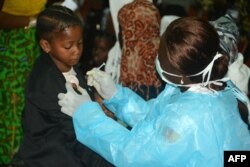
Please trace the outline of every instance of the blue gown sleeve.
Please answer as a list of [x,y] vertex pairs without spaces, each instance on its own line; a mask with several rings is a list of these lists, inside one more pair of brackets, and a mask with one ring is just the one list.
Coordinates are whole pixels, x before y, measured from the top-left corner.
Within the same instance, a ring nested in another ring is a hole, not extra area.
[[73,122],[76,134],[77,140],[91,148],[93,150],[97,152],[113,164],[115,162],[114,158],[113,151],[118,152],[117,147],[114,151],[113,148],[117,143],[121,143],[123,136],[129,133],[129,130],[109,117],[105,115],[98,103],[94,102],[89,102],[83,105],[74,113],[73,118]]
[[106,107],[115,114],[115,116],[127,124],[132,127],[139,121],[144,119],[150,110],[150,107],[154,100],[146,101],[130,89],[126,87],[122,87],[121,85],[117,85],[118,92],[110,99],[108,100],[104,100],[103,102]]

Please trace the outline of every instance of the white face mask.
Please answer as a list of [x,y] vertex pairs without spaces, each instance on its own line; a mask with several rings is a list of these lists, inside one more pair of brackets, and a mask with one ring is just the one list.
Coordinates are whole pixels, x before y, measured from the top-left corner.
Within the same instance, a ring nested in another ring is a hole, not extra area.
[[[211,83],[218,85],[222,85],[223,84],[217,81],[226,81],[230,79],[228,78],[224,78],[212,81],[210,81],[211,72],[213,67],[214,61],[221,57],[223,55],[218,53],[214,56],[214,57],[212,61],[208,64],[206,68],[200,72],[198,72],[198,73],[186,76],[187,77],[191,77],[195,76],[202,75],[202,83],[190,84],[176,84],[168,80],[163,74],[164,73],[171,76],[182,78],[182,76],[170,73],[162,69],[159,60],[157,55],[155,62],[156,68],[156,69],[162,80],[165,81],[165,82],[176,86],[189,87],[199,86],[204,87]],[[204,79],[206,78],[207,78],[205,82]]]
[[160,64],[158,56],[157,55],[155,62],[155,64],[157,72],[162,80],[167,83],[170,84],[179,86],[179,85],[172,82],[166,78],[163,74],[164,73],[168,75],[178,77],[183,77],[181,76],[170,73],[167,72],[162,69]]

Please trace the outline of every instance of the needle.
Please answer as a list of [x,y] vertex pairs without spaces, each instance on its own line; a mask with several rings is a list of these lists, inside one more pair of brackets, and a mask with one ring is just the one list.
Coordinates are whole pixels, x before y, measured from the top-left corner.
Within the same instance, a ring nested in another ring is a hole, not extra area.
[[105,67],[105,62],[103,62],[97,69],[100,70],[104,65]]

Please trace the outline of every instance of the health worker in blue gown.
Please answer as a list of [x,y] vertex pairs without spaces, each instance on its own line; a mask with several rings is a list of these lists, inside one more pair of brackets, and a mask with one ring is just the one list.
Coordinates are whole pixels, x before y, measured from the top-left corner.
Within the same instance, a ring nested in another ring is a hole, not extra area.
[[110,76],[106,73],[97,69],[93,69],[87,73],[88,77],[88,84],[94,86],[98,92],[104,99],[104,103],[108,109],[114,113],[116,117],[128,124],[132,128],[130,130],[105,115],[97,102],[91,101],[86,91],[78,86],[78,88],[81,94],[77,94],[69,84],[66,84],[67,92],[58,94],[59,102],[62,112],[72,117],[75,131],[78,140],[118,167],[222,167],[224,159],[223,156],[223,151],[228,150],[250,150],[249,113],[247,107],[249,100],[229,79],[225,77],[228,68],[229,56],[222,51],[219,45],[219,38],[217,33],[213,26],[206,21],[193,17],[185,17],[174,20],[167,28],[161,38],[159,52],[159,54],[155,61],[156,65],[156,69],[160,77],[167,83],[165,88],[157,98],[146,101],[136,94],[130,89],[114,83]]

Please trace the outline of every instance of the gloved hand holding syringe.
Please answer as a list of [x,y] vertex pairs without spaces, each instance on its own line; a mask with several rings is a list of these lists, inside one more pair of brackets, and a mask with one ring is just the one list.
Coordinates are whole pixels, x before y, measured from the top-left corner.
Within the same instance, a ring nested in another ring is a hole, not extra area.
[[[94,86],[98,93],[105,99],[110,99],[117,91],[117,89],[115,83],[109,74],[105,72],[100,70],[105,64],[104,62],[102,65],[97,68],[93,68],[93,69],[87,72],[87,84],[90,86]],[[68,82],[66,84],[66,88],[67,92],[65,93],[59,93],[58,96],[59,102],[58,102],[61,107],[62,105],[61,111],[66,114],[70,116],[72,116],[76,109],[79,105],[89,101],[91,101],[91,99],[89,95],[86,90],[79,86],[77,87],[78,93],[73,89],[72,85]]]
[[97,68],[94,68],[86,73],[88,77],[87,78],[87,84],[90,86],[94,86],[98,93],[105,99],[109,99],[116,93],[117,89],[115,83],[112,78],[109,74],[105,72],[100,70],[105,64],[104,62],[102,65]]

